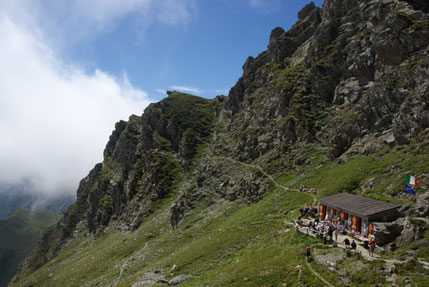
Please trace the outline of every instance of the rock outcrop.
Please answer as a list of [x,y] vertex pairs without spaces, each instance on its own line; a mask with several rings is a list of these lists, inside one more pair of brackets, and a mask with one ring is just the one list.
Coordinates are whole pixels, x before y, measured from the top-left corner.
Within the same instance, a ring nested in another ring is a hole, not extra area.
[[[267,50],[254,59],[249,57],[243,68],[243,76],[231,90],[225,106],[224,119],[226,133],[218,132],[224,141],[238,139],[238,144],[230,144],[229,152],[245,154],[240,158],[255,159],[285,142],[316,140],[330,147],[333,159],[340,156],[363,138],[373,135],[379,138],[384,131],[392,130],[393,144],[406,144],[420,132],[429,126],[428,99],[428,68],[429,19],[427,14],[399,1],[327,1],[321,10],[310,4],[300,12],[299,20],[287,33],[278,27],[272,32]],[[240,111],[241,116],[235,116]],[[367,153],[362,147],[362,153]]]

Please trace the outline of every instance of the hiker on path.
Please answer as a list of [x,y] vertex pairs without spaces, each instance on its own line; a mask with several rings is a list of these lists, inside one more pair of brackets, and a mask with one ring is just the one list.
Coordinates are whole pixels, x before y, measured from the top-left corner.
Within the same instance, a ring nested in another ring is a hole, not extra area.
[[333,236],[334,228],[332,224],[330,224],[328,228],[328,232],[329,240],[330,244],[333,240]]
[[357,246],[354,240],[353,240],[351,244],[351,248],[355,250]]
[[373,238],[374,237],[372,237],[369,243],[370,248],[369,251],[369,255],[372,256],[373,256],[375,248],[375,242]]
[[307,245],[307,246],[305,250],[306,258],[307,263],[309,260],[309,258],[311,254],[310,252],[311,250],[310,245]]
[[368,229],[366,225],[364,225],[363,234],[363,235],[365,238],[368,237]]
[[350,242],[348,238],[346,237],[343,242],[344,242],[346,249],[348,249],[350,245]]
[[339,232],[339,228],[336,228],[334,232],[335,237],[335,241],[337,244],[338,235],[340,231]]

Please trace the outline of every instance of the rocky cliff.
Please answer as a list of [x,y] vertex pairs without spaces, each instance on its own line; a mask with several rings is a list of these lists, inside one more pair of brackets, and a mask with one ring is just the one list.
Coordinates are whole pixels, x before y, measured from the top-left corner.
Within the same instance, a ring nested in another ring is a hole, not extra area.
[[[256,203],[270,192],[272,183],[266,172],[279,176],[290,173],[303,174],[316,160],[318,165],[310,169],[320,168],[331,163],[344,164],[353,159],[399,151],[404,149],[414,155],[425,152],[429,143],[429,5],[427,1],[370,0],[326,0],[321,9],[310,2],[299,13],[297,22],[287,31],[275,27],[269,38],[268,48],[255,58],[249,57],[243,66],[243,74],[226,97],[221,96],[210,100],[171,91],[166,99],[148,107],[141,116],[131,116],[128,122],[118,122],[104,152],[104,161],[96,166],[81,182],[77,194],[77,202],[68,211],[62,222],[52,231],[46,234],[41,244],[23,266],[18,278],[30,273],[53,258],[74,238],[92,235],[99,236],[108,225],[120,231],[134,230],[167,199],[173,200],[169,215],[172,228],[177,228],[190,212],[201,202],[211,205],[221,200],[242,202],[246,206]],[[374,178],[358,178],[341,188],[324,190],[327,194],[340,191],[363,192],[383,189],[380,196],[390,200],[403,200],[400,182],[386,180],[389,175],[402,173],[405,168],[398,165],[396,169],[385,168],[378,179],[386,181],[385,186],[375,188]],[[429,174],[427,170],[419,175],[422,182],[428,182]],[[427,199],[427,186],[418,201],[425,203]]]
[[[307,151],[315,145],[324,152],[326,158],[343,162],[354,156],[363,156],[376,153],[383,149],[407,144],[416,139],[426,145],[428,141],[429,113],[428,67],[429,19],[421,5],[414,2],[394,1],[326,1],[321,9],[310,3],[298,15],[299,21],[286,32],[281,28],[276,28],[272,31],[267,50],[255,58],[249,57],[243,66],[243,75],[231,90],[219,115],[210,149],[213,154],[232,158],[239,162],[256,163],[273,173],[283,169],[293,169],[309,160],[311,156]],[[219,168],[208,159],[202,165],[200,179],[208,178],[199,185],[215,190],[217,185],[212,186],[213,178],[220,179]],[[236,190],[243,184],[245,190],[256,190],[263,194],[265,190],[257,180],[248,174],[249,182],[241,179],[239,184],[231,189]],[[260,194],[251,191],[252,200],[256,200]],[[215,172],[210,176],[205,176],[207,169]],[[224,185],[230,182],[226,180],[220,183]],[[232,172],[226,171],[227,178]],[[422,8],[418,11],[414,6]]]
[[[421,131],[428,127],[427,90],[427,45],[429,40],[428,17],[423,11],[415,10],[404,1],[327,1],[321,10],[310,3],[299,13],[299,21],[286,33],[280,27],[273,30],[267,50],[254,59],[250,57],[243,66],[243,76],[231,90],[221,117],[226,129],[217,132],[225,142],[232,142],[235,137],[239,142],[221,147],[248,160],[253,160],[282,144],[316,141],[329,148],[331,157],[336,158],[342,155],[361,139],[379,138],[382,132],[391,145],[408,143]],[[234,130],[239,134],[228,132]],[[248,133],[253,128],[255,132]]]

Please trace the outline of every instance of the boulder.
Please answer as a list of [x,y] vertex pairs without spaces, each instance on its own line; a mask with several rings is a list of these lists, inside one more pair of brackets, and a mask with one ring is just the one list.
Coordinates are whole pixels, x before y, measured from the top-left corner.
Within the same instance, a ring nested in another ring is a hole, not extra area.
[[148,272],[146,273],[133,284],[132,287],[143,287],[152,286],[158,283],[165,283],[167,282],[162,274],[163,273],[162,270],[156,270],[154,271]]
[[411,242],[412,242],[418,238],[418,228],[415,227],[408,219],[409,218],[401,218],[396,221],[403,226],[402,232],[401,233],[399,237],[397,237],[395,242],[397,248],[401,247]]
[[406,215],[413,217],[428,217],[429,215],[429,205],[428,207],[427,203],[417,203],[411,207],[406,211]]
[[416,245],[421,248],[424,247],[429,247],[429,240],[427,239],[423,239],[418,241],[417,240]]
[[426,13],[429,13],[429,2],[426,0],[404,0],[407,2],[415,9],[421,10],[422,11]]
[[190,278],[192,278],[192,276],[188,275],[179,275],[171,279],[168,283],[169,286],[174,286],[179,285],[183,283]]
[[394,223],[376,223],[375,240],[377,245],[382,246],[383,246],[394,241],[397,237],[401,235],[402,230],[401,226],[397,223],[392,222]]

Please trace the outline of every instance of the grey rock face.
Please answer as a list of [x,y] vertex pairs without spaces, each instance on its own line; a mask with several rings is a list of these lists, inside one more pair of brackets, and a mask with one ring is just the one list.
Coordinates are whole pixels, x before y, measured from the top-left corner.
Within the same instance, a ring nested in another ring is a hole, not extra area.
[[181,195],[171,207],[171,223],[173,227],[177,227],[188,211],[189,213],[197,203],[204,198],[210,198],[214,201],[219,200],[225,200],[232,201],[239,200],[246,204],[250,204],[256,202],[262,198],[268,190],[269,183],[267,179],[261,176],[260,171],[250,166],[245,166],[237,161],[226,158],[219,158],[217,159],[206,157],[196,166],[191,179],[180,188]]
[[169,286],[174,286],[179,285],[183,283],[187,280],[193,277],[189,275],[179,275],[171,279],[168,283]]
[[[170,192],[177,177],[182,171],[188,169],[192,159],[195,155],[198,146],[210,133],[214,116],[213,102],[192,96],[178,93],[171,93],[167,99],[156,104],[151,104],[146,110],[142,117],[132,116],[128,122],[122,122],[118,123],[106,148],[104,160],[101,167],[100,175],[94,179],[92,189],[88,196],[88,209],[87,218],[90,231],[96,233],[103,229],[113,218],[120,229],[135,229],[148,214],[152,212],[152,205],[159,199],[163,198]],[[202,109],[192,109],[193,105]],[[198,118],[201,122],[194,121]]]
[[[428,218],[429,216],[429,196],[426,192],[421,194],[417,195],[417,203],[412,206],[405,211],[404,214],[410,217],[423,218]],[[421,179],[426,181],[426,178]]]
[[420,10],[426,13],[429,13],[429,3],[427,1],[423,0],[406,0],[407,4],[408,3],[414,8],[418,10]]
[[378,223],[377,225],[377,229],[375,233],[375,236],[376,244],[380,246],[384,246],[384,245],[389,243],[394,242],[397,237],[400,236],[403,229],[399,224],[395,223]]
[[403,246],[408,243],[412,242],[417,239],[418,239],[418,228],[415,226],[406,218],[407,219],[399,219],[398,221],[402,226],[403,228],[400,236],[396,239],[395,243],[397,247],[399,247]]
[[166,283],[168,282],[165,278],[161,270],[156,270],[158,271],[148,272],[146,273],[133,284],[132,287],[141,287],[152,286],[158,283]]
[[[310,4],[301,11],[298,22],[287,32],[278,27],[272,31],[267,51],[254,58],[249,58],[243,67],[243,75],[231,90],[220,119],[226,129],[216,131],[216,137],[223,137],[222,150],[235,154],[241,159],[255,159],[286,142],[315,140],[315,136],[321,128],[325,131],[316,139],[331,147],[331,157],[337,158],[347,151],[355,142],[369,134],[380,135],[386,130],[392,130],[393,134],[387,143],[390,147],[407,143],[420,131],[428,127],[427,57],[429,38],[428,15],[404,2],[394,1],[341,1],[327,0],[321,10]],[[319,122],[330,113],[335,114],[328,126],[320,127]],[[365,149],[371,153],[380,147],[373,146]]]

